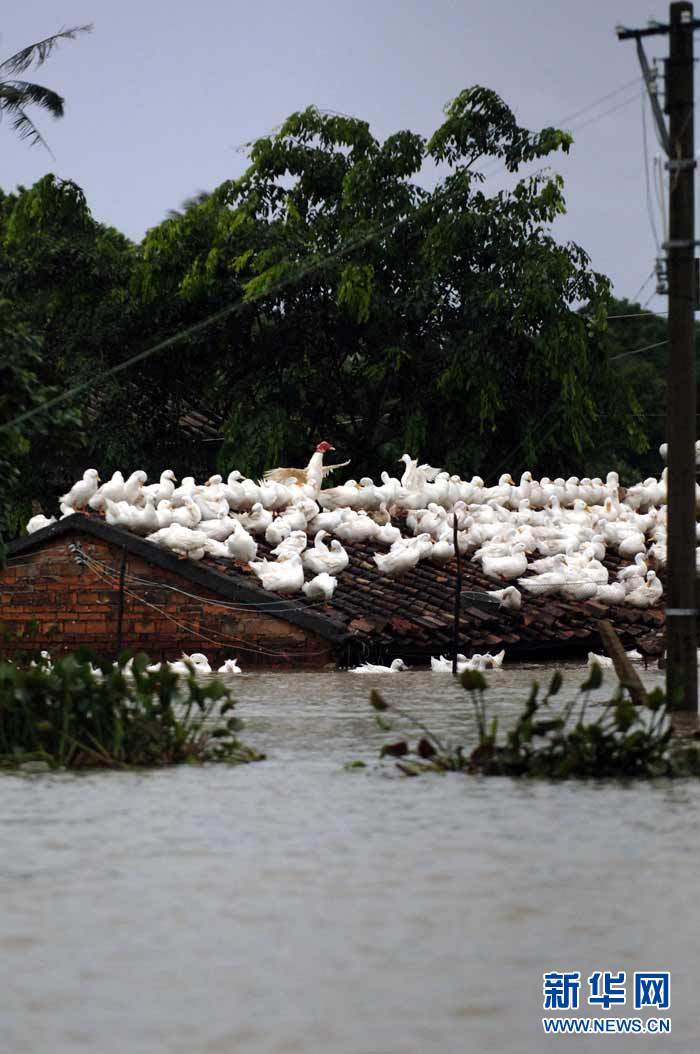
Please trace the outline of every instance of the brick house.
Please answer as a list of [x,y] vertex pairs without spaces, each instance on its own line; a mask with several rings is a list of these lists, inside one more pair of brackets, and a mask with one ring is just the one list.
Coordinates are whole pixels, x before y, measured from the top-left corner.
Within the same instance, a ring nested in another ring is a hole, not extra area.
[[[9,545],[7,566],[0,570],[0,655],[9,656],[45,649],[56,654],[85,645],[110,658],[124,648],[143,650],[154,660],[178,658],[182,652],[204,651],[213,666],[234,655],[246,667],[318,669],[401,657],[411,665],[427,665],[431,655],[448,654],[452,645],[456,562],[439,566],[425,561],[396,580],[380,575],[371,557],[377,545],[345,545],[351,560],[330,603],[312,603],[303,594],[284,596],[263,590],[247,566],[208,557],[198,563],[182,559],[129,532],[109,526],[99,516],[76,514]],[[634,647],[663,629],[663,607],[642,610],[524,594],[520,612],[503,611],[483,596],[493,585],[478,565],[464,559],[459,650],[467,654],[505,649],[509,659],[533,659],[573,656],[602,648],[596,625],[599,618],[611,618],[626,647]],[[260,542],[260,555],[270,548]],[[613,573],[620,561],[610,560]]]

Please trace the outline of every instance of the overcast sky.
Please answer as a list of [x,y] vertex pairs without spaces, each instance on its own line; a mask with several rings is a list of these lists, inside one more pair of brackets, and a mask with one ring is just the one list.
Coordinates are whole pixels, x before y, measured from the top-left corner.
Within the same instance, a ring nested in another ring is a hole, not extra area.
[[[442,106],[463,88],[478,82],[497,91],[515,111],[520,123],[532,128],[563,121],[576,138],[569,158],[557,157],[552,166],[565,177],[568,213],[554,228],[558,239],[578,241],[591,256],[593,266],[611,276],[617,295],[635,296],[652,269],[656,252],[647,208],[643,154],[641,80],[633,42],[618,43],[614,25],[643,26],[650,17],[667,18],[668,3],[651,6],[631,0],[501,0],[353,0],[352,4],[325,0],[271,0],[256,4],[234,0],[97,0],[34,0],[6,6],[0,21],[0,58],[65,27],[94,21],[95,33],[64,44],[36,74],[26,75],[57,90],[66,100],[66,116],[57,122],[37,111],[35,117],[55,156],[18,140],[7,123],[0,128],[3,161],[0,182],[7,191],[19,183],[29,185],[49,170],[77,182],[85,191],[94,216],[136,239],[190,195],[240,173],[245,166],[244,142],[271,131],[287,114],[310,104],[363,117],[379,138],[406,127],[428,134],[440,123]],[[648,45],[649,56],[666,54],[667,39],[658,37]],[[647,117],[648,156],[659,151]],[[666,299],[652,298],[649,307],[664,311]],[[503,177],[496,173],[487,186],[496,190]],[[612,91],[618,93],[588,110],[589,105]],[[654,289],[650,282],[640,296],[644,302]]]

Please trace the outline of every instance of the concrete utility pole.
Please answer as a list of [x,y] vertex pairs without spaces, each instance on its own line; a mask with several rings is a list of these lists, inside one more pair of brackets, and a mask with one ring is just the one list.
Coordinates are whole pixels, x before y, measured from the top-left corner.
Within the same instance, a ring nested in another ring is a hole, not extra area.
[[[641,38],[661,34],[670,36],[670,53],[666,68],[666,112],[669,116],[668,134],[661,141],[668,144],[669,200],[669,240],[664,247],[668,252],[669,306],[668,320],[669,348],[667,379],[668,551],[666,613],[667,655],[666,687],[669,704],[676,710],[698,711],[696,650],[697,646],[695,503],[696,468],[695,463],[696,411],[695,332],[694,316],[696,297],[694,213],[694,81],[693,32],[700,24],[693,16],[693,4],[683,1],[670,4],[670,24],[651,23],[647,29],[633,30],[617,27],[618,39],[635,39],[647,87],[651,86]],[[656,108],[655,117],[663,122]]]

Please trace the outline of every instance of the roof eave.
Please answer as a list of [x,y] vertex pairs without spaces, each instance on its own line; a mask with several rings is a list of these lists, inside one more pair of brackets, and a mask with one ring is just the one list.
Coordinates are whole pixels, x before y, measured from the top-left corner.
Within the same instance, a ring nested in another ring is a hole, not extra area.
[[[29,552],[44,544],[72,533],[87,534],[114,545],[163,569],[179,575],[196,584],[230,600],[249,605],[264,614],[270,603],[271,593],[253,584],[243,584],[207,565],[179,558],[174,554],[123,529],[111,526],[102,520],[77,513],[8,544],[6,550],[8,558]],[[340,646],[363,635],[349,632],[344,625],[340,625],[327,617],[275,594],[280,599],[273,616]]]

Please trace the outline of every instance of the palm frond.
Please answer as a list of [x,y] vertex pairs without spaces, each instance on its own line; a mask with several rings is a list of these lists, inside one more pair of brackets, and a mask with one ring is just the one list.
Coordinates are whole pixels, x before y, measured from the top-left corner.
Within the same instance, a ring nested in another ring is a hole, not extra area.
[[24,81],[14,80],[0,82],[0,109],[8,112],[31,105],[37,105],[46,110],[55,118],[61,118],[64,113],[64,99],[54,91],[41,85]]
[[5,76],[24,73],[33,63],[38,67],[44,63],[61,40],[67,39],[74,40],[79,33],[91,33],[93,28],[93,24],[86,24],[61,31],[21,50],[0,64],[0,79]]
[[31,119],[19,105],[14,108],[14,119],[12,123],[13,128],[19,133],[20,139],[30,139],[33,146],[40,144],[44,146],[53,158],[55,156],[41,134],[34,124]]

